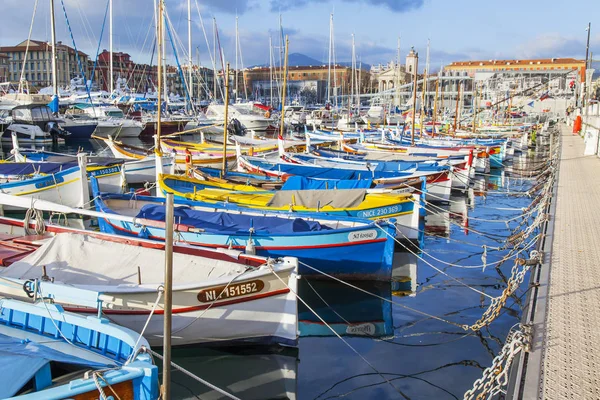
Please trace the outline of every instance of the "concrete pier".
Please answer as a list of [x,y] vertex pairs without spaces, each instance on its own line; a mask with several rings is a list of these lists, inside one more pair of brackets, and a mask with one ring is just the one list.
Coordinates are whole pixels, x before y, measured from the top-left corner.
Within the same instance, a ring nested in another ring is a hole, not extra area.
[[573,134],[571,126],[561,125],[562,147],[559,176],[551,213],[554,224],[547,237],[546,258],[538,277],[539,287],[535,288],[538,293],[526,312],[534,311],[534,334],[531,351],[513,368],[518,371],[513,377],[507,394],[507,398],[530,399],[600,399],[600,158],[595,155],[584,155],[585,143],[580,135]]

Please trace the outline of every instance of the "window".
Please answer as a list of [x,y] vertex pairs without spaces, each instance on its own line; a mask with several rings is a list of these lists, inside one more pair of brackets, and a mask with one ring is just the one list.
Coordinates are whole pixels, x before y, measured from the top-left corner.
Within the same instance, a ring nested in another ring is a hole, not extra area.
[[35,64],[36,63],[32,62],[30,64],[30,69],[31,71],[35,70]]

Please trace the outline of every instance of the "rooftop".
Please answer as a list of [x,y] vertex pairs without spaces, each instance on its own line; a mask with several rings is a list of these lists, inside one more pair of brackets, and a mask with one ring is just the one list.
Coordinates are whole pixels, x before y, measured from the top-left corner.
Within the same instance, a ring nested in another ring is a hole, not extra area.
[[[29,51],[39,51],[41,46],[42,51],[52,52],[52,46],[48,42],[35,40],[30,40]],[[0,47],[0,52],[4,53],[11,52],[22,52],[26,50],[27,44],[27,40],[26,40],[14,46],[8,46]],[[66,50],[70,54],[75,54],[74,48],[64,44],[60,41],[56,43],[57,50],[58,49]],[[79,55],[87,57],[87,54],[81,51],[78,51]]]
[[488,66],[518,66],[541,65],[562,65],[567,64],[584,65],[586,61],[572,58],[546,58],[544,59],[526,59],[522,60],[518,59],[490,60],[459,61],[453,62],[445,68]]

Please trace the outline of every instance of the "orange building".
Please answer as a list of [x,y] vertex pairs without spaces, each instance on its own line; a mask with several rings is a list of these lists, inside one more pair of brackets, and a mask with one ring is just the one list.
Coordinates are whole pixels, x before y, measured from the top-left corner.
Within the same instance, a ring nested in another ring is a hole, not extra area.
[[559,72],[561,71],[576,70],[582,78],[585,74],[585,60],[580,60],[572,58],[550,58],[546,59],[532,59],[520,60],[516,59],[508,60],[465,61],[459,61],[453,62],[443,68],[447,72],[466,73],[471,76],[478,72],[526,72],[539,73],[554,71]]

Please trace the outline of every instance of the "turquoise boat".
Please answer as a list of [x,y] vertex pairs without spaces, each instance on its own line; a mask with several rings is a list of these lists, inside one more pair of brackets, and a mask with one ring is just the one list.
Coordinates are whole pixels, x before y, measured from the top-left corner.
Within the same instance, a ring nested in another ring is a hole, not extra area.
[[[148,352],[150,348],[147,341],[137,333],[117,325],[100,316],[89,317],[67,312],[59,305],[50,303],[48,299],[60,292],[67,293],[72,299],[83,293],[94,293],[48,282],[29,281],[25,288],[38,301],[31,303],[9,299],[0,299],[0,355],[2,359],[0,366],[0,398],[27,400],[40,399],[52,400],[66,399],[101,398],[99,387],[116,397],[149,400],[158,399],[158,370]],[[85,297],[94,302],[94,298],[84,294],[82,301],[86,302]],[[3,279],[3,284],[11,284],[8,280]],[[35,292],[43,293],[43,298]]]

